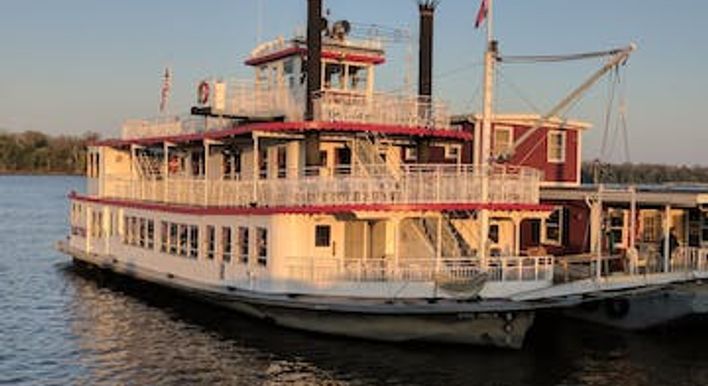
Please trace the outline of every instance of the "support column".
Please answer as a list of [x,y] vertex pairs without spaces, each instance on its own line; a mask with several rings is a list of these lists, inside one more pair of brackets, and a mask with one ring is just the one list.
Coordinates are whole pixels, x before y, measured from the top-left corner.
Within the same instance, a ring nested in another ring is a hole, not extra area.
[[435,272],[438,273],[441,265],[442,259],[442,215],[439,215],[437,224],[436,247],[436,255]]
[[515,214],[512,218],[513,225],[514,231],[514,246],[513,250],[514,256],[520,256],[520,245],[521,241],[520,228],[521,220],[518,215]]
[[203,167],[204,177],[203,205],[208,207],[209,202],[208,197],[209,199],[209,172],[210,150],[210,142],[208,139],[204,139],[203,143],[204,147]]
[[168,193],[169,185],[168,181],[170,172],[169,169],[169,143],[165,142],[163,144],[163,202],[167,203],[169,195]]
[[603,232],[602,226],[603,224],[603,204],[602,195],[604,191],[604,185],[600,184],[598,188],[597,203],[597,214],[598,226],[599,234],[597,235],[596,258],[596,278],[600,280],[602,273],[602,254]]
[[85,247],[86,253],[90,253],[91,251],[92,226],[93,215],[93,211],[91,207],[92,206],[86,206],[86,222],[85,226],[86,236],[86,243]]
[[253,133],[253,158],[252,167],[253,173],[252,180],[253,184],[252,189],[252,204],[256,204],[258,201],[258,184],[260,176],[259,166],[259,137],[257,133]]
[[670,233],[671,211],[671,206],[667,204],[665,207],[664,220],[664,234],[663,257],[663,272],[669,272],[670,268],[669,264],[670,244]]
[[487,258],[488,260],[488,248],[489,226],[489,215],[488,210],[482,208],[479,212],[479,228],[480,234],[478,255],[480,260],[480,267],[482,271],[486,272],[488,265]]

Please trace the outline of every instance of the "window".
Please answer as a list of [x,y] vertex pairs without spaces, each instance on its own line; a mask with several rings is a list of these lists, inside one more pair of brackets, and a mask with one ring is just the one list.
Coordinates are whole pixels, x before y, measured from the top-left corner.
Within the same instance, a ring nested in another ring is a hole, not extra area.
[[493,153],[494,157],[498,157],[506,153],[510,150],[513,143],[513,128],[506,126],[495,126],[494,132]]
[[232,236],[230,227],[222,227],[222,260],[225,262],[230,262],[232,255]]
[[168,228],[168,223],[164,221],[162,221],[160,225],[160,251],[164,253],[168,252],[169,239]]
[[257,240],[258,264],[263,266],[267,266],[267,259],[268,255],[267,246],[267,229],[258,227],[260,228],[256,228],[257,236]]
[[367,87],[368,69],[365,67],[349,65],[347,70],[348,78],[348,89],[352,91],[365,92]]
[[238,180],[241,172],[241,155],[239,149],[231,149],[223,151],[223,159],[222,170],[223,178],[227,180]]
[[147,232],[146,219],[142,218],[139,218],[138,221],[139,233],[138,244],[141,248],[146,246],[147,236]]
[[549,217],[545,220],[544,233],[544,242],[549,244],[560,245],[562,241],[563,207],[556,207]]
[[189,233],[188,226],[183,224],[179,224],[179,255],[187,256],[188,252]]
[[331,243],[331,227],[328,225],[317,225],[315,228],[315,247],[329,247]]
[[284,146],[279,146],[276,153],[277,157],[277,178],[281,179],[286,178],[287,174],[287,148]]
[[194,225],[189,225],[189,257],[194,259],[198,259],[199,241],[199,231],[198,226]]
[[499,225],[497,224],[492,224],[489,226],[489,230],[488,239],[492,242],[496,244],[499,243]]
[[549,131],[547,137],[547,158],[548,162],[552,162],[559,163],[565,162],[566,153],[565,144],[565,132],[556,130],[554,131]]
[[239,247],[238,254],[239,252],[239,259],[242,264],[247,264],[249,259],[249,227],[239,227],[239,237],[238,241]]
[[337,63],[325,63],[324,70],[324,89],[344,89],[344,65]]
[[170,246],[169,251],[170,254],[176,255],[177,253],[178,228],[178,225],[174,223],[170,223],[169,242]]
[[452,160],[457,160],[459,159],[460,151],[460,145],[447,144],[445,145],[444,146],[444,155],[445,159]]
[[408,148],[404,148],[404,160],[407,161],[417,161],[418,155],[418,149],[415,147],[406,147]]
[[702,236],[702,242],[708,244],[708,212],[703,214]]
[[207,259],[212,260],[214,259],[215,253],[216,236],[215,235],[215,227],[207,224],[206,231],[206,255]]
[[259,178],[264,179],[268,177],[268,153],[267,149],[260,149],[259,154]]
[[154,220],[150,219],[147,222],[147,245],[146,245],[148,249],[153,249],[154,247],[154,236],[155,232],[154,225]]

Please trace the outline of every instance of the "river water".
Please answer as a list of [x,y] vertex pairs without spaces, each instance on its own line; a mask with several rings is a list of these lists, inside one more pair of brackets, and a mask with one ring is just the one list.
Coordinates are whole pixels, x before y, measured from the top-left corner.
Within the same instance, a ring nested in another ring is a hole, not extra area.
[[529,335],[524,350],[515,351],[475,347],[417,344],[395,345],[327,337],[283,329],[179,297],[175,293],[126,279],[76,269],[65,256],[53,251],[53,243],[67,234],[67,191],[83,189],[83,178],[0,176],[0,384],[83,385],[233,384],[240,385],[280,384],[367,385],[372,384],[407,385],[708,385],[708,322],[640,334],[623,333],[551,316],[541,316]]

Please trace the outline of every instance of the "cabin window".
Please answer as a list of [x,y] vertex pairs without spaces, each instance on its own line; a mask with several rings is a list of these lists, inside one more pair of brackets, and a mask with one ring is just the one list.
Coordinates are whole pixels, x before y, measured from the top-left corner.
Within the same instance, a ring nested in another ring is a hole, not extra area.
[[511,148],[513,139],[513,128],[506,126],[496,126],[494,130],[494,137],[493,156],[498,157],[508,153]]
[[249,259],[249,227],[239,227],[239,237],[238,241],[239,247],[239,258],[241,263],[247,264]]
[[444,146],[444,155],[445,159],[452,160],[459,160],[460,154],[460,145],[447,144],[445,145]]
[[183,256],[187,256],[188,254],[189,233],[188,226],[183,224],[179,224],[179,255]]
[[708,244],[708,213],[704,213],[703,216],[702,235],[702,241],[704,244]]
[[500,231],[499,226],[498,224],[492,224],[489,226],[489,230],[488,239],[495,244],[499,243],[499,235]]
[[324,89],[333,89],[340,90],[344,89],[344,66],[339,63],[325,63],[324,70]]
[[259,178],[264,179],[268,177],[268,164],[269,166],[268,157],[268,153],[267,149],[260,149],[259,152]]
[[361,66],[349,65],[347,70],[348,82],[348,89],[352,91],[361,92],[365,92],[367,88],[368,78],[368,68]]
[[232,253],[232,236],[230,227],[222,227],[222,260],[227,263],[231,261]]
[[287,174],[287,148],[284,146],[278,146],[277,149],[277,168],[278,168],[277,172],[277,176],[279,179],[286,178]]
[[417,161],[418,157],[418,148],[416,147],[408,147],[404,148],[404,160],[407,161]]
[[146,244],[148,249],[153,249],[154,247],[154,239],[155,233],[154,224],[154,220],[150,219],[148,220],[147,221],[146,227],[147,237],[147,242]]
[[194,259],[198,258],[199,242],[199,231],[198,226],[194,225],[189,225],[189,257]]
[[267,266],[268,253],[267,236],[267,229],[259,227],[256,229],[258,260],[258,264],[263,266]]
[[215,231],[215,227],[207,224],[206,229],[206,256],[208,260],[213,260],[215,255],[215,246],[216,240]]
[[556,207],[549,217],[545,220],[544,229],[544,243],[556,245],[560,245],[562,241],[562,237],[563,229],[562,225],[563,223],[563,207]]
[[315,247],[329,247],[331,244],[331,225],[317,225],[315,228]]
[[170,245],[169,253],[175,255],[177,254],[178,228],[178,225],[173,223],[170,223],[169,243]]
[[295,87],[294,59],[290,58],[284,60],[283,65],[284,76],[285,76],[287,86],[291,89]]
[[547,158],[548,162],[559,163],[565,162],[566,154],[565,138],[566,136],[564,131],[554,130],[548,132],[547,140],[548,144],[547,151]]
[[146,246],[147,238],[147,232],[146,219],[143,218],[139,218],[138,221],[139,232],[138,243],[140,247],[144,247]]
[[223,152],[222,174],[224,179],[229,180],[235,180],[239,178],[241,171],[241,155],[238,149],[232,150],[227,150]]
[[164,221],[162,221],[160,227],[160,251],[164,253],[168,253],[169,238],[168,227],[168,223]]

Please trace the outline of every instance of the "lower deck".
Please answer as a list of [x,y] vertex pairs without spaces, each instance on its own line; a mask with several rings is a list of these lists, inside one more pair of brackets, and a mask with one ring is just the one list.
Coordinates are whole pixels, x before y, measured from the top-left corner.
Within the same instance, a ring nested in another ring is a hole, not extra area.
[[519,251],[519,213],[493,213],[486,253],[480,255],[479,220],[474,212],[464,212],[453,214],[433,211],[359,212],[328,214],[212,215],[176,213],[89,202],[72,199],[70,246],[75,249],[133,266],[213,284],[268,293],[306,294],[382,298],[452,298],[465,297],[502,298],[550,286],[553,280],[553,258],[548,256],[520,256]]

